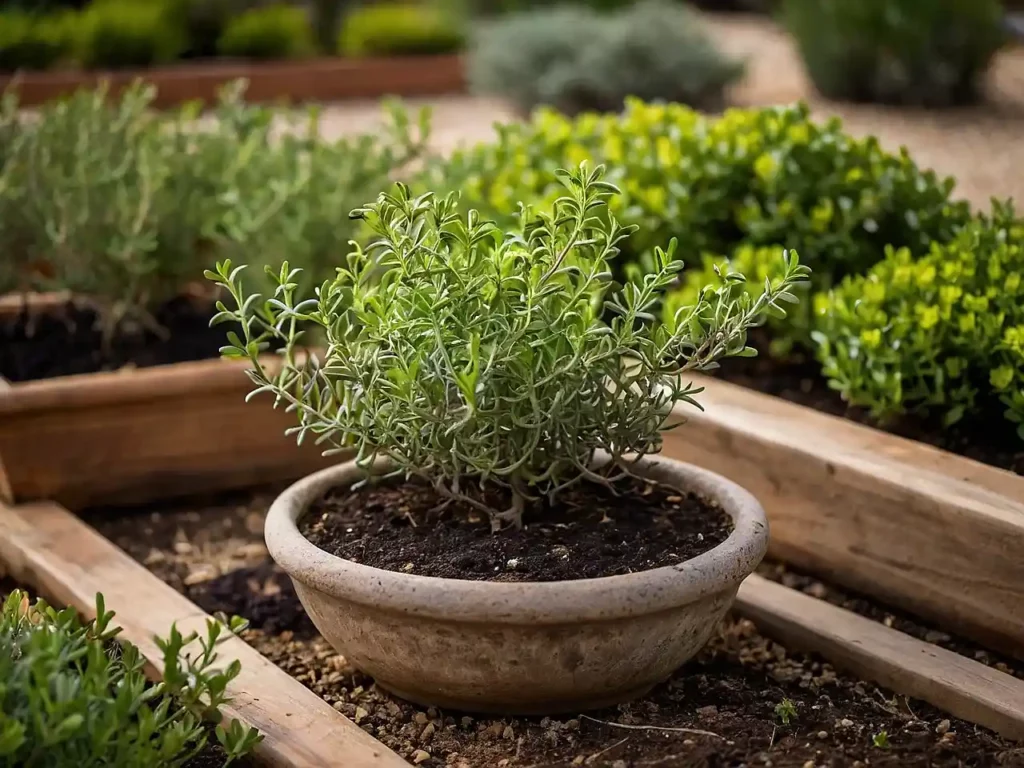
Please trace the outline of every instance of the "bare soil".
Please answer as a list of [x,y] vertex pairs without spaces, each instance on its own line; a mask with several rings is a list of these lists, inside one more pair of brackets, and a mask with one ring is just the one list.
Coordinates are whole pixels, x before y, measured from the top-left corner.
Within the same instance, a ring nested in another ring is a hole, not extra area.
[[207,610],[246,614],[254,623],[244,636],[255,648],[414,765],[465,768],[510,768],[583,765],[610,768],[698,766],[822,767],[1024,766],[1024,750],[980,728],[947,716],[924,703],[899,697],[866,682],[840,674],[817,657],[793,653],[760,634],[750,621],[728,618],[698,657],[646,697],[631,704],[568,718],[497,718],[417,707],[383,693],[321,638],[302,611],[287,577],[268,559],[261,537],[262,519],[275,491],[269,490],[128,512],[96,511],[89,521],[159,576]]
[[226,339],[227,326],[208,327],[213,311],[212,306],[181,297],[156,309],[153,317],[159,328],[126,327],[104,346],[95,311],[69,302],[62,310],[41,312],[26,310],[12,316],[0,316],[0,376],[12,383],[68,375],[116,370],[127,367],[144,367],[217,357]]
[[[566,490],[555,503],[537,502],[537,508],[527,508],[522,529],[510,527],[493,536],[489,516],[464,502],[450,503],[427,483],[387,481],[365,486],[354,492],[347,488],[331,489],[299,522],[300,531],[316,546],[340,557],[382,569],[447,578],[495,581],[556,581],[617,575],[681,563],[702,554],[726,540],[732,529],[731,519],[718,505],[693,494],[638,480],[617,485],[614,490],[589,481]],[[486,501],[497,510],[509,508],[509,498],[491,498]]]

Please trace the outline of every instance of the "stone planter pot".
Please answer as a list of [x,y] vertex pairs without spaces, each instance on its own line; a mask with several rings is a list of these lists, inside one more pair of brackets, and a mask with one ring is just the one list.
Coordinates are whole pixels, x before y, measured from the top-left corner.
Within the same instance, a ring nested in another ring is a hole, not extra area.
[[411,702],[467,711],[513,714],[558,714],[602,707],[640,696],[672,674],[704,645],[733,601],[741,581],[755,569],[767,550],[769,534],[766,516],[755,498],[731,481],[696,467],[660,457],[644,459],[636,472],[664,484],[715,499],[734,520],[734,531],[721,545],[684,563],[631,574],[563,582],[495,583],[409,575],[354,563],[318,549],[301,534],[295,522],[327,489],[352,483],[362,475],[352,462],[317,472],[291,486],[275,500],[267,516],[265,535],[270,555],[290,575],[302,604],[323,636],[357,668],[373,677],[382,687]]

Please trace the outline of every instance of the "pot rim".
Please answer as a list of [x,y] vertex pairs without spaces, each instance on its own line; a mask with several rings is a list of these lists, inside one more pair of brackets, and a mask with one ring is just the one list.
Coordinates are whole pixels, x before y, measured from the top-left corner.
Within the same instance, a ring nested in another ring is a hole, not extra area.
[[732,519],[735,528],[725,541],[695,558],[673,565],[626,574],[584,579],[541,582],[489,582],[408,574],[360,564],[325,552],[303,536],[296,523],[312,502],[330,488],[355,482],[365,474],[352,460],[316,472],[292,484],[275,499],[267,514],[264,536],[270,555],[296,582],[337,598],[402,614],[442,620],[515,624],[562,624],[581,621],[609,621],[675,609],[708,596],[734,589],[757,567],[768,549],[769,529],[764,511],[754,496],[731,480],[701,468],[661,456],[645,457],[634,466],[636,474],[684,491],[693,491],[716,501]]

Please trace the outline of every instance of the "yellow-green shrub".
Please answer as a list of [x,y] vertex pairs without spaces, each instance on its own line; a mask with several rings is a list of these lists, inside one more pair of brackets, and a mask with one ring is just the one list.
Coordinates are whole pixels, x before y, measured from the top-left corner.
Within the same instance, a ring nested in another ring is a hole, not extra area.
[[338,44],[339,53],[349,56],[423,55],[448,53],[460,50],[465,44],[465,33],[459,20],[453,15],[430,5],[400,2],[376,4],[355,10],[345,18]]
[[993,214],[970,223],[949,245],[934,244],[926,255],[915,258],[907,248],[890,248],[885,258],[866,275],[849,278],[831,292],[816,297],[814,336],[825,375],[849,403],[868,408],[875,417],[883,420],[908,412],[941,417],[948,426],[996,400],[1002,401],[1008,419],[1018,424],[1017,431],[1024,440],[1024,220],[1017,218],[1011,205],[995,205]]
[[0,71],[31,70],[43,70],[51,67],[73,51],[75,38],[76,13],[59,11],[41,15],[34,15],[18,10],[0,11]]
[[315,42],[307,13],[304,9],[285,5],[272,5],[246,11],[228,22],[217,44],[218,52],[225,56],[258,59],[281,59],[302,57],[315,52]]
[[[806,106],[727,110],[722,116],[707,116],[680,105],[649,104],[630,99],[623,115],[584,114],[571,120],[549,109],[536,110],[530,123],[500,127],[497,140],[456,152],[427,170],[427,181],[462,191],[464,205],[495,215],[520,199],[547,202],[559,192],[548,181],[556,168],[574,166],[584,159],[609,166],[609,179],[624,191],[612,204],[617,217],[640,228],[625,245],[623,261],[632,261],[631,273],[643,272],[652,245],[678,237],[681,257],[691,265],[702,265],[705,254],[726,256],[743,244],[754,248],[750,255],[768,254],[771,266],[778,262],[775,251],[759,251],[760,246],[795,248],[810,268],[815,289],[826,289],[847,274],[861,273],[882,258],[887,243],[923,253],[933,241],[947,242],[970,215],[967,204],[951,200],[954,182],[918,168],[906,153],[887,153],[874,138],[858,139],[845,133],[839,120],[813,121]],[[758,272],[748,259],[741,271]]]
[[174,61],[186,46],[184,25],[177,12],[177,5],[169,0],[152,0],[142,3],[131,0],[97,0],[81,14],[80,49],[78,54],[82,64],[89,68],[115,68],[146,67]]

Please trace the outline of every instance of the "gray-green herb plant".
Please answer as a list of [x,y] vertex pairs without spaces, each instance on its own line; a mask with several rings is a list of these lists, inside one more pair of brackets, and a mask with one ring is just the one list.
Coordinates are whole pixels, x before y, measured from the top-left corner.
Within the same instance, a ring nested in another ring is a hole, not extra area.
[[[145,660],[134,645],[115,638],[121,630],[112,624],[113,613],[106,611],[102,595],[97,595],[96,619],[84,623],[73,608],[57,610],[41,599],[30,605],[27,594],[16,589],[7,597],[0,614],[0,767],[73,766],[81,768],[172,768],[183,765],[207,745],[206,722],[220,721],[219,708],[227,702],[226,687],[241,671],[237,659],[222,671],[216,668],[218,646],[232,633],[245,629],[245,621],[235,617],[226,625],[209,620],[205,637],[193,632],[184,636],[173,626],[168,637],[155,639],[164,655],[162,683],[149,683],[144,673]],[[224,749],[226,766],[250,752],[263,737],[255,730],[233,720],[216,726],[215,734]]]
[[167,114],[153,114],[153,88],[137,84],[117,99],[102,91],[83,91],[43,106],[35,117],[23,114],[13,93],[4,93],[0,108],[0,291],[68,291],[95,310],[105,341],[118,332],[140,328],[164,336],[154,314],[163,303],[175,297],[213,261],[259,250],[268,261],[292,260],[318,282],[333,273],[333,264],[343,256],[358,224],[345,219],[350,210],[389,186],[390,176],[421,153],[429,132],[429,113],[422,111],[416,125],[397,104],[387,103],[385,124],[374,132],[332,139],[323,136],[317,109],[294,113],[244,103],[245,82],[227,85],[214,109],[199,122],[198,104]]
[[[610,264],[630,230],[609,213],[607,203],[618,189],[585,165],[559,175],[566,191],[546,212],[521,205],[520,228],[506,233],[473,212],[458,214],[458,194],[413,196],[402,183],[351,215],[366,222],[377,237],[365,249],[355,243],[343,266],[310,297],[297,291],[298,272],[285,263],[274,277],[278,285],[270,298],[246,291],[241,276],[244,267],[223,262],[206,275],[230,294],[236,309],[221,304],[213,322],[238,322],[243,333],[230,333],[223,355],[250,359],[256,394],[267,390],[299,416],[298,440],[311,435],[339,450],[354,444],[359,465],[369,468],[380,456],[389,459],[395,475],[427,479],[443,496],[485,510],[496,529],[507,523],[520,525],[526,504],[550,497],[582,479],[609,484],[628,475],[632,460],[658,451],[671,407],[680,401],[694,405],[701,388],[683,383],[682,374],[714,368],[723,357],[755,354],[745,343],[747,329],[796,300],[790,289],[808,276],[794,252],[787,253],[783,278],[755,298],[742,288],[743,276],[733,273],[658,325],[652,312],[659,296],[684,267],[674,256],[675,243],[654,252],[658,267],[637,283],[614,284]],[[320,329],[328,342],[324,358],[302,353],[304,326]],[[267,366],[259,355],[273,340],[284,344],[282,366]],[[599,450],[614,460],[599,472],[592,469]]]

